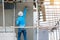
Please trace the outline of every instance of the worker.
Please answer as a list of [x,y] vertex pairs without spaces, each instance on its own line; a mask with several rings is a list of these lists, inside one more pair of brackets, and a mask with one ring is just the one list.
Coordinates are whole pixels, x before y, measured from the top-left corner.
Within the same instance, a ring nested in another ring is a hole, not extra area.
[[25,40],[27,40],[27,33],[25,28],[24,28],[26,24],[25,19],[26,19],[27,7],[24,7],[23,13],[22,11],[20,11],[18,12],[18,16],[16,20],[16,25],[20,27],[19,29],[18,27],[18,40],[21,40],[21,33],[23,33],[24,39]]

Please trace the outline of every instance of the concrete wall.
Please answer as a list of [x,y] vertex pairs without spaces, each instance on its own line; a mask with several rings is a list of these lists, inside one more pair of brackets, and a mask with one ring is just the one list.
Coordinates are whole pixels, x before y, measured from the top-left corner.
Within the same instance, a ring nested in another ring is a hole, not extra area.
[[[9,26],[7,27],[12,26],[13,26],[13,20],[14,16],[13,18],[14,13],[14,9],[5,9],[5,22],[6,26]],[[33,26],[33,4],[31,3],[27,3],[28,7],[29,5],[27,14],[26,19],[26,26]],[[15,12],[16,16],[15,18],[16,18],[19,11],[22,10],[23,10],[24,6],[24,3],[20,4],[18,3],[16,6],[16,14]],[[27,34],[28,40],[33,40],[33,29],[27,29]],[[0,26],[2,26],[3,22],[3,15],[1,7],[0,9]],[[16,30],[16,35],[17,33],[17,28]],[[22,38],[23,40],[23,35]]]
[[[32,26],[33,24],[33,4],[31,3],[27,3],[28,7],[28,11],[26,17],[26,25],[28,26]],[[26,3],[20,3],[22,4],[18,3],[17,4],[16,14],[16,18],[18,13],[21,9],[22,11],[25,5],[24,4]]]
[[[6,26],[12,26],[13,25],[14,15],[14,9],[5,9],[5,16]],[[32,26],[33,24],[33,7],[32,3],[28,3],[27,6],[28,4],[28,9],[26,17],[26,25],[28,26]],[[16,11],[15,16],[16,14],[15,18],[17,18],[17,15],[19,11],[23,11],[24,5],[24,3],[20,4],[21,3],[17,3],[16,7]],[[30,7],[30,5],[31,5],[31,6]]]
[[[3,11],[2,10],[4,9],[0,8],[0,26],[3,26]],[[0,6],[2,6],[1,3]]]

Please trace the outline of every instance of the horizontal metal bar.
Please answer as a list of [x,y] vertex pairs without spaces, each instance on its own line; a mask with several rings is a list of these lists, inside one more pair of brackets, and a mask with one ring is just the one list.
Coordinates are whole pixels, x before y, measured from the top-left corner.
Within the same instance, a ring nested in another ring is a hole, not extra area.
[[56,6],[56,5],[59,6],[60,6],[60,4],[54,4],[54,5],[48,4],[42,4],[38,6],[40,6],[44,5],[45,6]]
[[[28,28],[28,29],[32,28],[36,28],[34,27],[22,27],[24,28]],[[22,28],[20,27],[11,27],[14,28]]]
[[[21,1],[3,1],[5,2],[14,3],[12,2],[18,3]],[[43,2],[51,2],[49,1],[38,1],[38,3]],[[32,1],[30,2],[34,2],[36,1]],[[59,2],[59,1],[58,0],[58,2]],[[55,3],[55,2],[54,1],[54,3]]]
[[[39,26],[40,31],[42,29],[52,30],[50,29],[55,28],[55,26],[44,26],[46,27]],[[57,26],[56,28],[58,28]],[[60,29],[59,28],[59,30],[60,30]]]
[[46,11],[46,13],[48,13],[52,14],[56,13],[60,14],[60,12],[54,11],[54,13],[51,11]]
[[[37,26],[39,27],[38,28],[43,29],[48,29],[49,30],[55,26],[45,26],[47,27]],[[21,27],[19,27],[15,26],[17,27],[12,26],[8,28],[16,28],[14,29],[19,28]],[[30,27],[23,27],[26,28],[33,28],[31,29],[36,28],[37,28],[37,27],[32,27],[34,26]],[[0,28],[4,28],[2,27],[0,27]]]
[[5,1],[3,2],[14,3],[33,3],[33,1],[31,2],[26,2],[14,1]]
[[[50,1],[38,1],[38,2],[50,2]],[[15,2],[18,2],[18,1],[15,1]],[[36,2],[36,1],[33,1],[33,2]],[[56,2],[59,2],[59,1],[56,1]],[[14,0],[13,0],[14,1]]]
[[[12,0],[14,1],[3,1],[6,2],[18,2],[20,1],[16,1]],[[51,2],[49,1],[37,1],[40,2]],[[36,1],[31,1],[34,2]],[[60,1],[55,1],[58,2]]]
[[[36,28],[33,26],[28,26],[24,27],[14,26],[8,26],[6,27],[15,28]],[[1,26],[0,28],[2,28]]]
[[[56,15],[57,14],[49,14],[45,16],[53,16],[58,17],[60,14]],[[41,17],[45,15],[40,15],[40,17]]]
[[60,8],[44,8],[47,9],[60,9]]
[[60,4],[56,4],[52,5],[48,4],[44,4],[44,6],[60,6]]
[[[51,18],[46,18],[46,20],[50,20],[51,21],[54,19],[57,20],[59,19],[57,18],[58,19],[52,18],[52,20],[51,19]],[[43,21],[43,18],[41,18],[39,19]]]
[[7,32],[3,31],[0,31],[0,33],[14,33],[14,31],[5,31]]
[[[46,8],[44,8],[48,10],[49,9],[49,10],[52,9],[58,9],[56,10],[60,9],[60,8]],[[41,8],[41,7],[40,6],[40,8]]]
[[[49,1],[37,1],[40,2],[51,2]],[[58,1],[53,1],[56,2],[60,2]]]
[[57,12],[57,13],[52,12],[50,13],[51,12],[46,12],[46,15],[60,15],[60,13]]
[[[54,20],[48,19],[50,20],[46,19],[47,22],[48,20],[51,24],[53,21]],[[39,22],[45,22],[43,20],[39,20]],[[57,20],[59,19],[54,19]]]

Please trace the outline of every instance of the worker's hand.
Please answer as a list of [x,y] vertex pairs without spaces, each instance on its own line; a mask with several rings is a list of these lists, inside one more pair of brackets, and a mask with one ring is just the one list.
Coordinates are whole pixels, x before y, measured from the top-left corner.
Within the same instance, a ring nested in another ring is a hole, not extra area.
[[29,10],[27,5],[26,7],[25,5],[25,7],[27,10],[28,11]]
[[25,8],[28,8],[26,5]]

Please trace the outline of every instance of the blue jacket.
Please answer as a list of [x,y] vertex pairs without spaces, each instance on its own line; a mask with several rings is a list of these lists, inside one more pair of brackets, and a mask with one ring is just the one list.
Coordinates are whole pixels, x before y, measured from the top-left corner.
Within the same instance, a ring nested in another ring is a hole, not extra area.
[[24,8],[23,12],[23,16],[18,16],[16,20],[16,25],[22,27],[24,27],[26,24],[25,20],[26,18],[27,8]]

